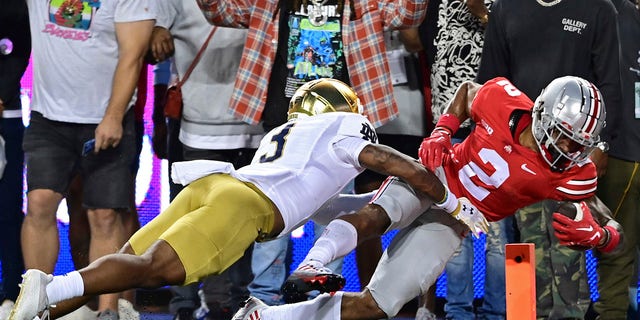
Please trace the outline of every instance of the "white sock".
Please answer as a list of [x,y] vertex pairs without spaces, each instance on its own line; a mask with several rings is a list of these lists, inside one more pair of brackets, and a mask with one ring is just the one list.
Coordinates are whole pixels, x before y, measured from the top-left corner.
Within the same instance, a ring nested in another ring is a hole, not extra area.
[[315,243],[305,258],[301,265],[305,264],[307,261],[312,260],[320,262],[323,266],[338,258],[345,256],[353,250],[357,245],[357,241],[358,237],[357,232],[354,226],[348,222],[341,219],[337,219],[330,222],[319,239]]
[[260,312],[260,320],[295,320],[302,319],[329,320],[340,319],[341,300],[344,293],[339,291],[332,295],[325,293],[311,300],[303,302],[270,307]]
[[82,296],[84,293],[84,285],[82,277],[78,271],[73,271],[64,275],[54,276],[53,280],[47,285],[46,290],[50,305],[56,304],[58,302],[72,298]]

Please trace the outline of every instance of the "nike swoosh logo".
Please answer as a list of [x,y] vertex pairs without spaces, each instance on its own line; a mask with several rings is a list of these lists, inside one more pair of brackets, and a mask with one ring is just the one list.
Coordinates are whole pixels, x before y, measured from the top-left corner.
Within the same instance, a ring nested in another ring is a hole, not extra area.
[[524,163],[521,165],[521,169],[531,174],[536,175],[536,173],[530,169],[528,168],[526,163]]
[[576,228],[576,230],[581,231],[585,231],[589,232],[593,231],[593,226],[589,226],[588,228]]

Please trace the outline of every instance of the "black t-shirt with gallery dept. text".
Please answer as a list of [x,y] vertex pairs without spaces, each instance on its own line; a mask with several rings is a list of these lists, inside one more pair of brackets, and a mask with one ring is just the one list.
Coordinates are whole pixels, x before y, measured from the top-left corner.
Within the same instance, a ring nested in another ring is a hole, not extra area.
[[289,1],[280,1],[279,39],[276,55],[269,83],[266,103],[262,118],[265,130],[269,130],[285,122],[290,98],[296,90],[306,82],[321,78],[334,78],[349,84],[349,80],[343,48],[341,25],[342,10],[339,11],[338,0],[325,0],[320,12],[314,12],[314,7],[311,1],[306,4],[301,4],[299,8],[292,8]]

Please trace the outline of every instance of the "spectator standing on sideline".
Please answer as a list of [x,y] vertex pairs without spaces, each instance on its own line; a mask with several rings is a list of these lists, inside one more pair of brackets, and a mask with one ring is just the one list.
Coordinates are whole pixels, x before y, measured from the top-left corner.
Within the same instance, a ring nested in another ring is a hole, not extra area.
[[[59,249],[56,214],[56,209],[66,193],[75,168],[79,168],[83,178],[83,205],[87,208],[91,233],[89,256],[91,261],[117,250],[126,241],[126,232],[119,212],[129,209],[131,193],[131,165],[135,157],[134,120],[132,106],[135,102],[134,94],[153,25],[154,17],[146,0],[138,1],[104,0],[99,2],[67,1],[40,2],[27,0],[33,43],[34,88],[30,127],[25,131],[24,146],[27,163],[28,203],[27,212],[20,237],[26,268],[39,268],[53,272]],[[116,299],[100,299],[98,319],[118,319]]]
[[4,140],[4,145],[0,144],[1,152],[6,158],[6,167],[0,162],[0,259],[2,266],[2,288],[0,292],[0,320],[6,320],[19,291],[20,276],[24,270],[20,244],[20,229],[24,217],[23,208],[23,180],[24,154],[22,148],[24,129],[22,118],[21,87],[21,79],[28,65],[31,48],[28,11],[26,4],[23,0],[8,0],[3,2],[0,14],[0,138]]
[[[169,138],[169,142],[181,144],[177,149],[183,152],[175,157],[184,160],[214,160],[230,162],[236,169],[249,164],[264,132],[261,126],[248,124],[236,118],[227,111],[247,32],[239,29],[217,28],[195,65],[192,72],[182,86],[183,110],[178,130],[170,130],[175,136]],[[214,27],[205,20],[195,1],[168,0],[156,3],[157,19],[152,38],[151,49],[158,61],[172,55],[178,79],[183,78]],[[250,261],[251,255],[251,249],[245,256],[220,275],[206,278],[203,284],[203,289],[210,311],[208,317],[212,319],[230,319],[248,293],[247,287],[252,278]],[[192,319],[193,311],[201,305],[198,294],[199,284],[195,283],[184,287],[172,287],[174,295],[169,307],[176,319]],[[170,145],[169,150],[177,148]]]
[[640,246],[640,176],[640,164],[640,40],[640,10],[637,1],[621,0],[612,0],[618,12],[618,21],[620,41],[622,101],[619,113],[621,117],[619,138],[610,143],[607,172],[599,179],[598,197],[611,209],[616,220],[621,224],[627,238],[622,251],[618,254],[597,253],[598,286],[599,298],[594,305],[599,320],[615,320],[638,319],[638,312],[630,307],[630,299],[634,300],[633,305],[637,306],[637,286],[638,282],[637,271],[638,262],[637,257]]
[[[607,124],[602,133],[602,140],[611,143],[615,136],[615,130],[619,129],[620,101],[619,47],[615,7],[609,0],[496,0],[489,15],[478,78],[479,83],[497,76],[504,76],[529,97],[536,97],[547,83],[556,77],[568,75],[579,76],[592,82],[601,90],[607,109]],[[536,272],[537,316],[544,319],[584,318],[591,300],[587,283],[584,252],[573,250],[559,244],[551,226],[554,203],[550,201],[543,201],[519,210],[515,216],[520,234],[520,241],[534,243],[536,247]],[[591,155],[601,176],[606,167],[606,154],[599,149]]]
[[[417,26],[422,20],[427,5],[426,1],[412,0],[395,1],[385,0],[371,1],[355,0],[351,1],[337,0],[251,1],[240,4],[234,1],[223,0],[219,1],[198,1],[207,19],[216,25],[248,29],[248,34],[229,108],[238,117],[249,123],[256,124],[261,120],[266,131],[285,122],[288,103],[294,91],[308,81],[320,78],[331,78],[340,80],[352,86],[365,106],[364,112],[376,128],[398,116],[398,110],[393,93],[393,85],[385,51],[383,29],[398,29]],[[278,239],[279,243],[261,245],[254,249],[254,255],[258,255],[265,261],[274,261],[273,270],[257,269],[270,266],[263,264],[251,264],[255,277],[250,289],[257,289],[263,292],[278,292],[284,277],[276,283],[272,277],[273,273],[281,275],[283,268],[279,263],[286,256],[287,240]],[[278,297],[271,293],[269,301],[277,301]]]
[[[366,1],[329,1],[293,1],[293,6],[287,1],[254,1],[243,5],[230,1],[199,1],[200,6],[208,20],[217,25],[249,29],[248,35],[231,101],[230,109],[245,121],[256,124],[262,119],[267,129],[285,121],[288,99],[299,86],[324,74],[336,79],[346,80],[352,84],[364,104],[369,105],[365,111],[375,127],[397,117],[397,106],[393,99],[389,70],[383,50],[383,37],[382,28],[396,29],[417,26],[424,16],[426,1],[401,1],[379,0],[375,6]],[[316,54],[315,66],[305,79],[295,79],[292,65],[308,45],[315,46]],[[322,25],[332,31],[324,34],[330,38],[305,32],[305,28],[313,29],[314,24]],[[321,68],[324,62],[329,69]],[[295,40],[290,46],[287,40]],[[376,32],[366,33],[369,29]]]
[[[72,260],[75,268],[81,268],[87,266],[90,261],[89,251],[91,239],[90,226],[86,209],[83,205],[83,180],[80,174],[76,172],[70,183],[66,197],[66,201],[69,219],[69,226],[68,237]],[[141,151],[143,146],[144,128],[144,110],[147,99],[147,70],[148,66],[145,62],[141,70],[136,89],[136,99],[133,108],[135,116],[135,140],[136,152],[131,166],[131,183],[130,206],[125,210],[119,211],[125,230],[125,237],[131,237],[140,227],[135,199],[135,189]],[[103,305],[115,306],[117,300],[118,312],[121,320],[139,320],[139,313],[134,309],[135,299],[135,291],[131,290],[123,293],[120,297],[112,295],[101,297]],[[96,313],[88,306],[84,306],[62,320],[84,319],[95,317]]]

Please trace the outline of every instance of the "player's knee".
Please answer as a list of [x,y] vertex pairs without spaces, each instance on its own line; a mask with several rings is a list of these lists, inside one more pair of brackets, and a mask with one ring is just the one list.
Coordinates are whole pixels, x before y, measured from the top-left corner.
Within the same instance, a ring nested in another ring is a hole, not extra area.
[[179,285],[183,283],[186,275],[184,267],[174,250],[164,241],[158,241],[148,249],[145,253],[140,256],[142,264],[146,269],[147,271],[145,275],[144,287],[154,288],[167,285]]
[[391,221],[385,210],[381,206],[373,204],[368,204],[360,210],[354,215],[348,215],[341,218],[353,224],[358,232],[359,240],[365,240],[382,235],[390,225]]
[[345,293],[342,299],[341,312],[342,318],[352,319],[350,318],[365,319],[381,319],[389,317],[380,308],[369,291],[365,289],[364,291],[357,293]]

